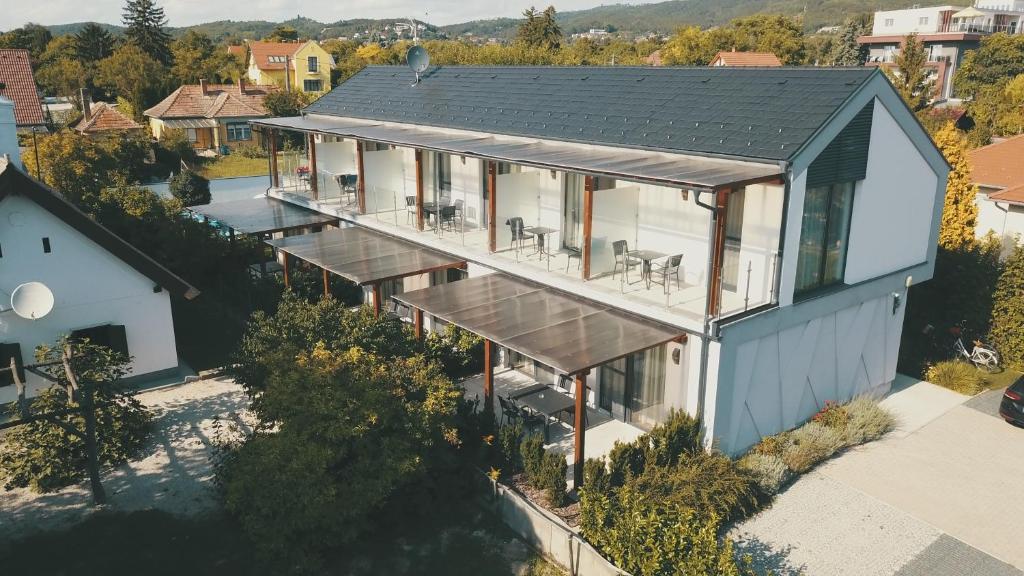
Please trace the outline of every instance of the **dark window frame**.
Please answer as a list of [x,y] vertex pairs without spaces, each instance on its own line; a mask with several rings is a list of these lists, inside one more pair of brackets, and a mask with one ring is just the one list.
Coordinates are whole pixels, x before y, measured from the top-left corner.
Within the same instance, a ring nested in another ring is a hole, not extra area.
[[[225,124],[225,127],[228,142],[239,142],[252,140],[251,126],[246,122],[231,122]],[[244,133],[246,137],[240,137],[239,132]]]
[[319,92],[323,91],[323,80],[318,78],[319,79],[303,79],[303,90],[306,92]]
[[[794,299],[799,300],[810,298],[828,292],[832,292],[838,287],[845,286],[845,275],[852,227],[853,205],[856,199],[857,182],[836,182],[823,186],[817,186],[813,188],[828,188],[828,197],[826,201],[826,216],[825,225],[821,236],[823,240],[821,247],[821,254],[817,262],[818,280],[814,285],[803,287],[794,287]],[[846,186],[850,186],[850,206],[848,210],[845,235],[842,241],[841,267],[837,277],[829,281],[825,281],[829,252],[827,248],[827,242],[835,225],[832,218],[834,203],[837,195],[837,191]],[[796,273],[797,283],[800,279],[800,261],[798,248],[797,269]],[[803,221],[801,223],[800,246],[804,240]]]

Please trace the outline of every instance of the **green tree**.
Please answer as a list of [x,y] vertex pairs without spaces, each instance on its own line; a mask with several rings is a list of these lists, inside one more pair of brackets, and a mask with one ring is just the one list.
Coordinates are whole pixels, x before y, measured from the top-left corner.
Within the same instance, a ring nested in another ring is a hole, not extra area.
[[165,85],[166,69],[156,60],[132,42],[120,47],[109,57],[98,63],[95,80],[98,85],[128,100],[137,115],[135,120],[142,121],[140,114],[159,97]]
[[293,27],[281,24],[275,27],[274,29],[264,40],[268,42],[297,42],[299,37],[298,31]]
[[716,50],[711,46],[707,35],[697,26],[687,26],[680,29],[669,39],[661,50],[663,62],[667,65],[707,65],[714,56]]
[[1005,33],[997,33],[983,38],[978,49],[967,52],[960,67],[954,77],[954,86],[958,97],[965,98],[974,97],[981,88],[1002,85],[1010,79],[1024,72],[1024,35],[1019,34],[1009,35]]
[[201,79],[213,80],[207,68],[207,62],[214,53],[215,47],[213,40],[206,34],[194,30],[190,30],[172,42],[170,48],[174,62],[171,71],[176,81],[180,84],[196,84]]
[[725,27],[710,31],[711,42],[716,51],[733,49],[737,50],[774,53],[784,65],[795,65],[803,63],[805,59],[805,53],[803,27],[798,20],[780,15],[756,15],[733,20]]
[[857,42],[857,38],[865,34],[867,30],[861,22],[855,19],[850,19],[841,28],[838,41],[835,45],[831,57],[831,64],[838,66],[862,66],[868,58],[868,46]]
[[901,49],[894,59],[894,70],[886,69],[887,75],[895,88],[914,112],[918,112],[927,108],[934,93],[934,82],[929,76],[930,72],[926,65],[928,60],[927,51],[917,35],[912,33],[904,38]]
[[531,47],[539,47],[551,50],[560,48],[563,37],[562,31],[556,20],[556,9],[551,5],[542,12],[538,12],[535,7],[531,7],[523,12],[525,20],[519,24],[515,40]]
[[182,170],[170,178],[168,183],[171,194],[180,201],[186,207],[205,204],[209,204],[211,197],[209,180],[198,174],[190,170]]
[[264,99],[264,106],[271,116],[295,116],[299,115],[302,109],[310,103],[310,96],[305,93],[294,91],[290,92],[282,91],[277,91],[269,93]]
[[[144,406],[124,389],[121,380],[127,373],[130,359],[106,347],[84,342],[71,343],[71,366],[80,387],[75,399],[69,402],[68,393],[69,383],[60,362],[44,369],[57,379],[57,384],[29,401],[34,414],[61,413],[51,418],[36,420],[13,428],[0,437],[0,477],[6,478],[6,488],[28,487],[37,492],[50,492],[76,482],[85,475],[88,463],[86,439],[70,430],[84,431],[85,427],[82,411],[68,412],[68,407],[84,409],[84,394],[90,393],[96,419],[96,434],[99,462],[102,466],[114,466],[125,462],[141,448],[151,427],[151,416]],[[44,362],[59,361],[66,341],[60,340],[54,346],[37,349],[37,360]],[[11,417],[17,416],[17,410],[12,408]]]
[[154,0],[126,0],[122,19],[126,29],[124,33],[127,40],[138,47],[156,61],[166,66],[171,64],[172,56],[169,48],[171,37],[165,28],[167,23],[163,8],[158,6]]
[[79,89],[88,88],[90,81],[90,70],[77,59],[61,58],[40,66],[35,75],[36,80],[40,87],[46,94],[69,97],[78,109],[81,109]]
[[30,23],[0,35],[0,48],[16,48],[25,49],[29,51],[33,66],[37,65],[41,56],[53,38],[48,28],[39,24]]
[[989,339],[1000,355],[1003,363],[1018,370],[1024,370],[1024,306],[1024,245],[1018,244],[1005,262],[995,289]]
[[972,183],[970,166],[965,142],[953,123],[948,123],[934,135],[935,142],[952,168],[949,173],[939,236],[939,246],[948,250],[957,250],[969,247],[975,243],[978,208],[976,202],[977,186]]
[[84,63],[100,61],[112,55],[114,48],[114,40],[112,36],[107,30],[95,23],[89,22],[74,37],[75,51],[77,59]]

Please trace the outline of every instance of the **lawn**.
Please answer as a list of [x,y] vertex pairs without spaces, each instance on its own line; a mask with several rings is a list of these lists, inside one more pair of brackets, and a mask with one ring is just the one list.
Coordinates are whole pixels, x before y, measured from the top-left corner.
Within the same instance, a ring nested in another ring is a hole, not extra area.
[[1024,374],[1013,369],[1005,368],[1001,372],[993,374],[986,374],[983,379],[987,389],[1005,389],[1018,380],[1024,378]]
[[208,179],[268,175],[268,162],[267,158],[249,158],[236,154],[223,155],[215,158],[199,160],[199,174]]

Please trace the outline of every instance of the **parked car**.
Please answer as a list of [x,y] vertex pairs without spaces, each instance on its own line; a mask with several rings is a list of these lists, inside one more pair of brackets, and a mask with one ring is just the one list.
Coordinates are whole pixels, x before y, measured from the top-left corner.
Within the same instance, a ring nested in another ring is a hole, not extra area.
[[1000,407],[999,413],[1006,421],[1017,425],[1024,426],[1024,378],[1021,378],[1005,390]]

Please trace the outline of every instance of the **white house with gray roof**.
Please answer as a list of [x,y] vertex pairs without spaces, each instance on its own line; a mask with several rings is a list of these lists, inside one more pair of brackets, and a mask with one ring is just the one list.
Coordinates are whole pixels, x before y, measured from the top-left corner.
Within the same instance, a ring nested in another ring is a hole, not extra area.
[[[561,398],[528,386],[534,380],[574,397],[575,462],[600,450],[583,438],[629,437],[662,421],[673,407],[701,416],[709,442],[732,454],[812,416],[827,401],[886,391],[894,379],[908,286],[931,278],[948,165],[880,70],[860,68],[435,67],[416,80],[407,67],[367,67],[294,117],[254,120],[253,125],[279,143],[282,131],[304,133],[307,153],[275,156],[269,196],[339,217],[362,232],[329,231],[275,243],[283,252],[364,284],[369,301],[412,318],[418,329],[452,323],[485,336],[511,371],[485,377],[484,396],[524,394],[522,403],[556,411]],[[377,254],[375,235],[404,244]]]

